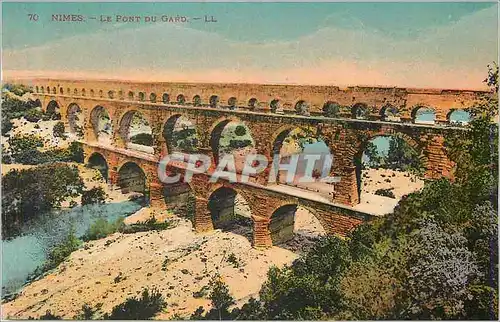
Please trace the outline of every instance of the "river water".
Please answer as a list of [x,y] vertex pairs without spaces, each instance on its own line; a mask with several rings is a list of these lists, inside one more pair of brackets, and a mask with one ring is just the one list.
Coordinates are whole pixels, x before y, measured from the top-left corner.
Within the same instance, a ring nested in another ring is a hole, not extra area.
[[37,267],[43,264],[52,247],[62,241],[73,228],[77,237],[83,236],[89,227],[99,218],[104,218],[110,221],[114,221],[120,217],[125,217],[134,213],[141,208],[140,204],[130,201],[97,205],[90,205],[63,210],[54,210],[41,216],[32,222],[23,226],[23,234],[10,240],[5,240],[1,241],[2,251],[2,298],[7,295],[17,292],[27,281],[28,276],[33,273]]

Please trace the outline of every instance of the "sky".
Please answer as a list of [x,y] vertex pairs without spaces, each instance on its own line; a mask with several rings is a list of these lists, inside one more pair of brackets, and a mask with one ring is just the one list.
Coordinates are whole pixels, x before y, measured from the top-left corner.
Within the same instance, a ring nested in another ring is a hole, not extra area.
[[[444,3],[210,3],[4,3],[2,7],[3,28],[2,65],[4,76],[39,76],[77,78],[110,78],[153,81],[273,83],[291,84],[350,85],[456,88],[483,88],[488,64],[498,60],[498,4],[494,2]],[[69,14],[82,15],[84,21],[62,22],[52,21],[52,14]],[[140,16],[140,22],[117,21],[117,16]],[[187,22],[162,22],[161,17],[186,17]],[[157,22],[145,22],[147,16],[157,16]],[[29,13],[38,15],[38,21],[29,20]],[[101,16],[110,18],[111,22],[100,22]]]

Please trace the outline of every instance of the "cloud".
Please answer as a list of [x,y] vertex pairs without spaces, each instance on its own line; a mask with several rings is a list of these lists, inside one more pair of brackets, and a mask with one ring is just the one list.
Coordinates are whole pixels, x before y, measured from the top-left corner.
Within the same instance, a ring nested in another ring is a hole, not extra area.
[[35,47],[18,50],[8,50],[3,53],[4,70],[26,73],[33,72],[49,74],[79,75],[83,77],[98,75],[102,77],[167,81],[290,83],[350,85],[376,85],[455,88],[480,88],[486,71],[486,65],[497,58],[497,54],[496,6],[476,12],[448,25],[424,30],[417,38],[413,37],[395,39],[374,30],[359,27],[350,29],[328,26],[292,41],[280,41],[253,43],[229,40],[215,33],[206,32],[171,24],[159,24],[136,29],[112,29],[89,35],[81,35]]

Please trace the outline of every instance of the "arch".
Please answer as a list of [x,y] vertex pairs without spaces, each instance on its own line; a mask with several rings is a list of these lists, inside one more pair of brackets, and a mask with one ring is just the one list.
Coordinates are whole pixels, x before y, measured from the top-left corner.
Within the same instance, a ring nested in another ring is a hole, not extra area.
[[145,152],[152,153],[155,151],[152,148],[153,143],[152,130],[149,123],[142,113],[136,110],[130,110],[125,113],[122,117],[119,124],[119,133],[128,148]]
[[104,97],[103,94],[104,96],[103,91],[104,90],[99,90],[99,97],[102,98]]
[[461,109],[451,109],[447,115],[447,120],[449,124],[456,125],[464,125],[468,124],[471,120],[471,114],[467,110]]
[[[62,87],[59,88],[60,95],[63,95],[64,93],[64,91]],[[37,85],[36,90],[38,93],[38,87]]]
[[89,168],[93,168],[98,170],[101,174],[105,181],[106,182],[108,182],[108,171],[109,169],[108,164],[106,160],[103,155],[97,152],[94,152],[88,159],[86,166]]
[[302,100],[299,100],[295,105],[295,110],[298,115],[309,116],[310,114],[309,109],[309,105],[306,101]]
[[163,195],[166,207],[170,211],[176,215],[182,218],[186,218],[190,220],[194,224],[196,197],[194,192],[191,187],[189,183],[183,182],[178,182],[180,183],[166,184],[163,185]]
[[369,115],[369,109],[367,104],[365,103],[357,103],[353,105],[351,109],[351,114],[352,118],[357,119],[367,119]]
[[[35,89],[36,93],[39,93],[39,86],[36,86]],[[62,94],[62,93],[61,92],[61,94]]]
[[118,173],[117,184],[123,193],[126,194],[133,192],[141,194],[145,202],[146,198],[146,175],[144,170],[135,162],[129,161],[124,164],[119,168]]
[[96,106],[91,112],[90,116],[90,120],[96,139],[104,143],[111,143],[112,139],[112,132],[113,134],[112,124],[109,112],[102,106]]
[[56,87],[53,87],[52,89],[52,93],[55,94],[57,94],[57,90]]
[[[357,152],[354,157],[353,163],[356,168],[356,175],[357,191],[359,200],[363,201],[362,194],[363,188],[367,189],[371,187],[362,184],[362,179],[368,175],[369,169],[375,169],[374,178],[377,177],[380,182],[380,187],[385,186],[392,183],[393,179],[395,183],[402,180],[409,180],[408,176],[399,175],[400,172],[410,172],[418,176],[423,176],[428,160],[424,152],[424,147],[415,140],[406,134],[397,132],[393,133],[381,133],[375,133],[365,139],[360,145]],[[397,186],[405,189],[412,185],[409,181],[402,184],[398,183]],[[399,178],[392,179],[395,175]],[[384,176],[380,175],[381,172]]]
[[434,109],[430,107],[421,105],[416,107],[412,110],[411,115],[413,123],[418,124],[435,124],[436,117],[436,113]]
[[170,97],[168,93],[163,93],[162,97],[162,101],[164,104],[168,104],[170,101]]
[[273,99],[270,103],[270,109],[272,113],[280,113],[282,110],[281,103],[279,99]]
[[60,106],[57,101],[53,100],[51,100],[48,104],[46,109],[46,113],[50,118],[52,120],[60,120],[61,118],[60,110]]
[[80,138],[84,136],[83,128],[84,124],[83,114],[81,108],[75,103],[71,103],[68,107],[67,111],[67,115],[69,126],[70,132]]
[[212,95],[209,100],[209,104],[211,108],[218,108],[219,106],[219,97],[216,95]]
[[195,95],[192,100],[192,102],[193,106],[198,107],[202,106],[202,101],[200,95]]
[[251,111],[252,110],[258,107],[258,100],[255,98],[253,97],[249,99],[248,103],[248,107]]
[[119,90],[118,93],[118,97],[120,100],[124,100],[124,95],[122,90]]
[[76,96],[78,96],[78,90],[76,87],[73,91],[73,95]]
[[381,120],[388,121],[400,121],[400,117],[398,108],[390,104],[385,104],[380,110],[380,116]]
[[177,104],[182,105],[184,105],[186,101],[185,96],[183,94],[179,94],[176,99]]
[[169,153],[176,151],[185,152],[189,153],[198,151],[198,143],[199,141],[194,124],[188,119],[180,114],[172,116],[165,122],[163,130],[163,137],[165,140]]
[[235,152],[240,156],[249,152],[248,149],[254,147],[255,143],[249,129],[244,122],[235,118],[222,118],[224,119],[219,119],[211,129],[210,136],[210,145],[214,158],[215,164],[217,164],[220,156],[227,154],[232,154],[236,157]]
[[66,94],[69,95],[71,95],[71,91],[69,87],[66,89]]
[[110,99],[114,99],[115,93],[113,90],[109,90],[108,93],[108,98]]
[[145,101],[145,94],[144,92],[140,92],[139,91],[138,96],[139,101]]
[[81,91],[81,96],[86,96],[86,91],[84,87]]
[[325,229],[321,220],[317,216],[316,212],[308,207],[302,207],[295,203],[289,204],[286,203],[276,208],[271,215],[268,227],[272,242],[273,245],[285,244],[297,235],[303,236],[308,240],[313,240],[326,233]]
[[325,102],[322,109],[324,116],[329,117],[337,117],[340,112],[341,107],[339,103],[334,101],[329,101]]
[[134,99],[134,92],[130,91],[128,93],[128,100],[133,101]]
[[229,108],[233,110],[234,109],[236,109],[237,105],[237,98],[235,97],[230,97],[228,100],[228,104]]
[[47,85],[46,90],[47,94],[50,94],[50,87],[48,86]]
[[[292,162],[296,162],[295,171],[293,177],[289,174],[287,170],[279,170],[275,167],[276,173],[276,180],[278,184],[286,184],[301,189],[314,192],[326,198],[332,198],[333,186],[325,182],[320,182],[319,179],[329,175],[331,168],[331,150],[321,137],[312,129],[303,128],[291,125],[287,125],[282,127],[272,136],[271,157],[275,166]],[[315,155],[314,161],[309,159],[309,155]]]
[[156,103],[157,97],[158,96],[154,93],[151,93],[149,97],[150,102],[152,103]]
[[44,93],[45,91],[44,87],[42,85],[41,89],[41,93]]
[[244,236],[252,243],[253,237],[253,223],[251,211],[243,196],[237,193],[237,191],[232,188],[221,186],[210,194],[207,207],[210,212],[212,222],[215,229],[221,229],[224,231],[231,231]]
[[91,89],[90,92],[90,96],[93,97],[95,96],[95,93],[93,89]]

